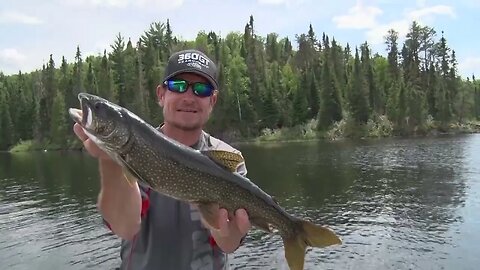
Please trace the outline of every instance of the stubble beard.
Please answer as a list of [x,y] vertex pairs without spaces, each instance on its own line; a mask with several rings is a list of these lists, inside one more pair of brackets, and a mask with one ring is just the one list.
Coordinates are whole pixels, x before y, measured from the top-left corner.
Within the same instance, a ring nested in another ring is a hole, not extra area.
[[189,132],[192,131],[198,130],[203,128],[205,123],[203,122],[206,122],[199,119],[196,119],[196,120],[192,122],[186,121],[188,122],[184,122],[180,120],[175,119],[175,117],[170,118],[169,116],[170,120],[171,121],[168,121],[171,126],[177,129]]
[[[182,121],[176,121],[175,117],[174,116],[169,114],[169,117],[165,117],[163,121],[167,122],[173,127],[177,129],[189,132],[194,131],[199,129],[203,129],[204,125],[205,125],[210,115],[210,113],[209,113],[206,119],[201,119],[200,121],[196,121],[188,123],[182,123]],[[164,109],[164,116],[167,116],[168,111]],[[199,109],[197,113],[203,114],[201,113],[205,113]]]
[[172,126],[178,129],[185,131],[193,131],[204,128],[203,127],[203,125],[199,123],[189,124],[191,125],[178,123],[174,121],[170,123]]

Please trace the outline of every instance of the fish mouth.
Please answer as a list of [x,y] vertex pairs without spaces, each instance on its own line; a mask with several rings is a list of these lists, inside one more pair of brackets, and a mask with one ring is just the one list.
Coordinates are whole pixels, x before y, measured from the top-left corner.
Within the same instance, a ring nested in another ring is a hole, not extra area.
[[69,112],[70,116],[73,120],[74,121],[83,127],[87,129],[92,129],[93,127],[93,115],[92,111],[90,107],[89,96],[88,94],[80,93],[78,97],[80,104],[80,108],[82,109],[73,108],[69,108]]

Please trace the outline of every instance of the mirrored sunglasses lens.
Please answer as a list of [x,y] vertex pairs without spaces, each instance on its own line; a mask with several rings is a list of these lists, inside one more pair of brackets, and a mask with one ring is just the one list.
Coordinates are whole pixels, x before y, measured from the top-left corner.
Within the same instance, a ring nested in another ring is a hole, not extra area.
[[204,83],[196,83],[193,85],[193,89],[195,93],[199,96],[203,97],[207,97],[211,95],[213,90],[213,88],[210,84]]
[[170,80],[172,81],[168,81],[168,88],[172,91],[178,92],[182,93],[186,91],[187,87],[187,82],[185,81]]

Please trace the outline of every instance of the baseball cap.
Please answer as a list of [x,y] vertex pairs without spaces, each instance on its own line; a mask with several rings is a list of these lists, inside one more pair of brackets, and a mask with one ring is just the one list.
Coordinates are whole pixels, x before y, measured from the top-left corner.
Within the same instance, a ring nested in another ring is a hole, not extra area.
[[189,72],[197,74],[204,77],[213,85],[215,89],[218,89],[217,76],[217,68],[214,62],[207,56],[203,52],[192,49],[187,50],[183,50],[175,53],[171,55],[169,59],[166,67],[163,82],[181,73]]

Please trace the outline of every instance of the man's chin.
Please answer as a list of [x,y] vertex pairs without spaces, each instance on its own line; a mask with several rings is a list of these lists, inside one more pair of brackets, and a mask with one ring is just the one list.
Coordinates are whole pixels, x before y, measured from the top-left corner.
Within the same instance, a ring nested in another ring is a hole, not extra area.
[[178,129],[186,131],[193,131],[195,130],[202,129],[203,125],[199,124],[201,123],[196,123],[174,122],[171,124]]

